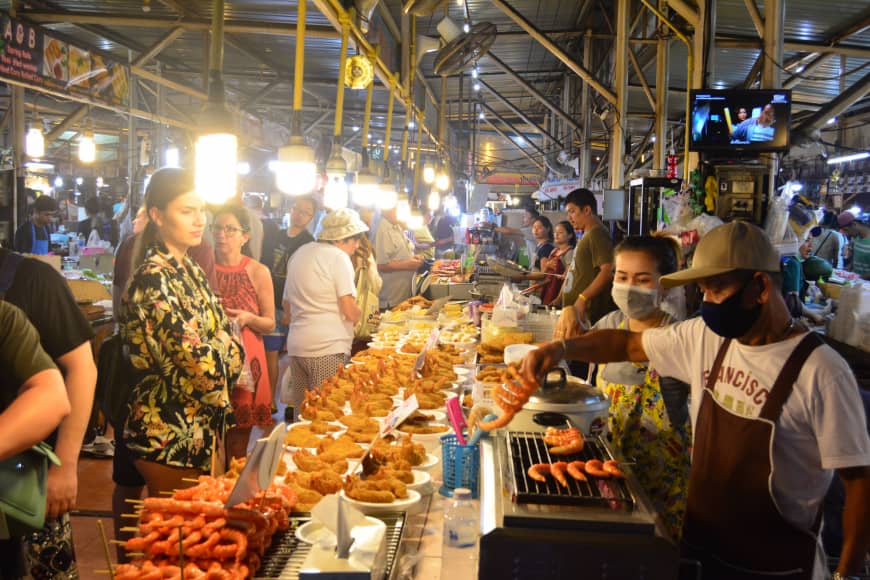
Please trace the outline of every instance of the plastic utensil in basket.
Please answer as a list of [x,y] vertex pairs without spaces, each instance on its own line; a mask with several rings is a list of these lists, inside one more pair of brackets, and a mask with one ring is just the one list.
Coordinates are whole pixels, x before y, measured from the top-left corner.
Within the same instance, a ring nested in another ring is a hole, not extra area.
[[446,407],[448,418],[460,445],[466,445],[466,441],[463,435],[463,431],[467,426],[460,405],[459,397],[454,396],[448,399],[446,403]]
[[449,434],[441,437],[442,457],[442,470],[443,484],[438,491],[442,496],[453,497],[453,490],[457,488],[467,488],[471,490],[473,499],[478,497],[478,482],[480,462],[480,453],[479,444],[471,445],[460,445],[454,434]]

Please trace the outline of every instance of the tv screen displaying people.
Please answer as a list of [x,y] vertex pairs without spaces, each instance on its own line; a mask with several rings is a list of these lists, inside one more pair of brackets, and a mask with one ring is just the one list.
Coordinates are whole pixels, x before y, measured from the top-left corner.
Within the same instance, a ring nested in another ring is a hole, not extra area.
[[786,150],[788,146],[791,95],[789,91],[779,90],[697,90],[691,96],[690,150],[699,151],[765,152]]

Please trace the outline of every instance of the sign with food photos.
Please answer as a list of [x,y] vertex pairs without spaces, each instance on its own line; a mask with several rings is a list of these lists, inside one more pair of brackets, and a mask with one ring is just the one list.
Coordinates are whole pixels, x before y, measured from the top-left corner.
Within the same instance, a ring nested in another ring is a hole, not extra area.
[[127,66],[73,44],[55,35],[52,31],[0,12],[0,77],[13,83],[88,100],[113,106],[126,106],[129,102],[129,71]]

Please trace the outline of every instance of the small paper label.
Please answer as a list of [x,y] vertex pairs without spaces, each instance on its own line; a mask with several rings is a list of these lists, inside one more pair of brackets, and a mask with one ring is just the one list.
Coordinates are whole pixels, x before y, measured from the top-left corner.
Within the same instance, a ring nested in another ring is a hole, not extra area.
[[390,433],[414,412],[420,407],[415,394],[412,394],[409,398],[405,399],[399,406],[387,415],[382,424],[380,433],[382,437]]

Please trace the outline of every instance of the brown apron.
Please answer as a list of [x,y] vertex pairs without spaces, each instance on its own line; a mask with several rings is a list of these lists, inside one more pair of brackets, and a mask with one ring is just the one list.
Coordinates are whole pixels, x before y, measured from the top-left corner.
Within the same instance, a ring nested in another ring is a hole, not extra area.
[[706,383],[695,428],[694,444],[683,538],[683,556],[702,562],[702,579],[731,580],[766,578],[804,580],[812,577],[820,515],[811,531],[800,530],[783,518],[772,497],[772,473],[771,458],[774,427],[802,366],[811,352],[823,342],[816,334],[811,333],[804,337],[789,357],[775,382],[757,419],[738,416],[721,407],[715,400],[713,389],[731,340],[726,340],[720,348]]

